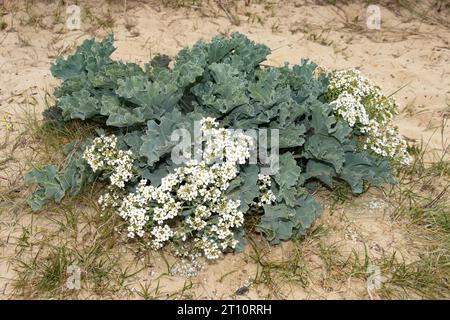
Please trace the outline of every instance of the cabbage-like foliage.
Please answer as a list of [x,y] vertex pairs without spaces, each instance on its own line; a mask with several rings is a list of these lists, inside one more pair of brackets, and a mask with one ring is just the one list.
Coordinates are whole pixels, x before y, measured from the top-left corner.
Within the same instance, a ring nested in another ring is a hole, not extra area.
[[[242,34],[234,33],[230,37],[216,36],[208,43],[200,41],[190,48],[183,49],[172,59],[163,55],[157,56],[144,66],[112,60],[110,56],[114,49],[112,35],[101,41],[87,40],[68,58],[58,58],[51,68],[52,75],[63,81],[55,91],[56,105],[44,113],[47,120],[55,125],[76,119],[95,122],[101,130],[117,135],[121,148],[132,150],[134,157],[134,177],[128,186],[131,191],[139,179],[147,179],[156,185],[176,167],[169,156],[175,144],[169,137],[175,129],[183,128],[191,131],[194,121],[204,117],[216,118],[222,127],[238,129],[279,129],[279,172],[272,177],[271,188],[277,199],[274,203],[265,205],[257,230],[263,233],[271,243],[276,244],[281,241],[301,237],[321,213],[320,206],[310,193],[310,187],[319,184],[333,189],[337,181],[347,183],[354,194],[361,193],[369,186],[393,182],[388,158],[375,159],[366,151],[358,148],[358,136],[346,122],[334,114],[333,109],[325,96],[329,82],[328,74],[321,71],[315,63],[305,59],[295,66],[267,67],[261,64],[271,52],[267,46],[254,43]],[[88,167],[76,149],[68,157],[65,165],[59,172],[53,164],[27,173],[26,182],[38,184],[38,190],[28,199],[33,210],[38,210],[49,200],[60,201],[66,193],[75,194],[94,179],[94,174]],[[262,165],[245,165],[236,179],[232,181],[228,191],[231,198],[240,200],[242,211],[246,212],[259,195],[258,176]]]
[[39,187],[28,199],[28,203],[34,211],[41,209],[43,205],[52,200],[58,203],[62,200],[66,193],[75,194],[79,193],[84,185],[93,182],[95,177],[89,166],[83,158],[81,151],[86,145],[88,141],[81,145],[67,144],[64,151],[67,156],[63,169],[59,171],[57,166],[53,165],[48,165],[42,168],[34,168],[25,175],[25,182],[28,184],[35,184]]

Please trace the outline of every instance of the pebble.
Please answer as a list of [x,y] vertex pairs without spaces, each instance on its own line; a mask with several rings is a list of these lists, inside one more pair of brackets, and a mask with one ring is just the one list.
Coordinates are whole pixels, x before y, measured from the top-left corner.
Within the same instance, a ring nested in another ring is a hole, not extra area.
[[184,259],[180,260],[173,265],[171,269],[171,275],[174,276],[182,276],[187,278],[191,278],[197,276],[203,268],[203,264],[196,258],[195,258],[191,260]]

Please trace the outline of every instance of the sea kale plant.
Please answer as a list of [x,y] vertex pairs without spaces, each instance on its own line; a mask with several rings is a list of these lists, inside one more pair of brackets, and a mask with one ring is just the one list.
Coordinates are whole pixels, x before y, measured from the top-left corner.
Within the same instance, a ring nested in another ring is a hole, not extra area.
[[[392,122],[397,109],[394,100],[381,94],[381,90],[356,70],[326,72],[312,62],[305,60],[295,66],[269,67],[263,64],[271,50],[263,44],[256,44],[241,34],[235,33],[230,37],[216,36],[208,43],[200,41],[191,48],[182,49],[173,59],[160,54],[142,67],[133,63],[125,63],[111,59],[114,48],[112,35],[101,42],[87,40],[70,57],[57,59],[51,68],[52,75],[63,81],[55,91],[56,104],[44,111],[45,121],[54,128],[72,121],[87,121],[97,126],[96,134],[81,143],[66,146],[67,159],[62,167],[51,165],[32,169],[25,178],[28,183],[37,185],[37,190],[28,198],[32,209],[37,211],[50,200],[60,202],[67,193],[75,194],[95,180],[106,181],[106,190],[98,201],[104,210],[115,210],[128,224],[128,237],[141,239],[156,249],[170,244],[179,255],[202,255],[213,260],[228,250],[242,250],[245,243],[245,220],[250,215],[258,216],[256,231],[262,234],[273,244],[301,237],[321,213],[320,206],[310,193],[322,186],[332,189],[339,183],[346,183],[354,194],[362,193],[370,186],[394,182],[392,168],[395,163],[408,164],[409,158],[405,144]],[[178,145],[172,134],[178,130],[193,134],[198,123],[204,138],[191,140],[188,149],[199,143],[202,156],[182,163],[173,160],[173,151]],[[259,143],[276,140],[275,144],[266,144],[267,154],[278,155],[275,171],[267,175],[267,162],[260,160],[248,161]],[[246,134],[250,131],[265,132],[266,136]]]

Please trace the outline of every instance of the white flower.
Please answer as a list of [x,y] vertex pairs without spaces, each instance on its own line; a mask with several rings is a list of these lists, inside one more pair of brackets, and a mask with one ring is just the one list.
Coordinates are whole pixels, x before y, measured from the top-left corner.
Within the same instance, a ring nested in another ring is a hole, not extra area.
[[[196,249],[188,251],[184,255],[197,255],[200,251],[207,259],[216,259],[227,247],[234,248],[238,242],[233,238],[237,228],[243,227],[244,215],[239,209],[240,201],[228,199],[225,193],[231,182],[239,173],[238,167],[250,157],[250,148],[253,142],[249,136],[220,128],[214,118],[204,118],[201,122],[203,132],[211,137],[206,140],[204,161],[192,160],[161,179],[161,183],[158,187],[150,185],[144,178],[138,183],[134,191],[124,196],[120,197],[114,193],[103,195],[98,201],[103,205],[111,205],[117,208],[119,214],[128,224],[128,236],[132,238],[136,237],[148,237],[152,246],[156,249],[162,248],[169,240],[181,242],[177,250],[190,248],[186,243],[192,242]],[[86,157],[94,170],[104,170],[108,168],[111,172],[110,180],[112,185],[120,190],[131,177],[132,160],[130,152],[117,149],[117,140],[114,136],[106,137],[102,136],[94,141],[93,145],[86,153]],[[264,177],[264,185],[270,188],[270,177]]]
[[275,203],[276,199],[276,197],[272,191],[273,190],[267,190],[266,192],[261,195],[260,200],[257,204],[258,206],[262,206],[266,204],[270,204]]
[[369,118],[363,105],[351,94],[345,91],[340,94],[336,100],[331,103],[335,112],[339,115],[347,122],[350,127],[354,127],[356,123],[357,124],[363,127],[369,125]]
[[347,122],[349,126],[358,130],[364,135],[362,143],[362,148],[381,157],[388,157],[403,164],[407,165],[411,162],[411,158],[407,151],[407,145],[405,140],[400,137],[398,130],[393,124],[394,116],[398,113],[395,101],[392,97],[384,97],[379,87],[374,84],[367,78],[363,76],[359,70],[355,69],[340,71],[334,73],[330,81],[328,89],[329,94],[336,98],[330,103],[333,107],[335,114]]
[[167,225],[161,226],[155,226],[150,232],[153,237],[152,244],[155,248],[156,249],[158,249],[162,247],[166,241],[168,241],[174,234],[173,230],[166,224]]
[[125,183],[131,179],[133,175],[132,171],[133,165],[133,156],[131,150],[124,151],[119,149],[117,145],[117,139],[114,135],[108,136],[102,135],[99,137],[95,138],[90,146],[86,148],[83,154],[84,159],[88,162],[93,171],[109,171],[111,174],[109,178],[112,186],[115,186],[121,189],[125,187]]

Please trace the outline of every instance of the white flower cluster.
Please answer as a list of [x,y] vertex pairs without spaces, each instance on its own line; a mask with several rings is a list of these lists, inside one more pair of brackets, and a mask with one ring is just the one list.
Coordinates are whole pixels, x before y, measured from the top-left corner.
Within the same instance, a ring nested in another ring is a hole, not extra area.
[[354,96],[346,91],[343,91],[338,97],[338,98],[331,103],[335,112],[339,115],[347,122],[350,127],[354,127],[357,122],[361,127],[369,125],[369,118],[364,107],[358,99]]
[[258,203],[255,204],[258,206],[262,206],[266,204],[271,204],[275,202],[276,201],[276,197],[270,188],[271,186],[271,180],[270,176],[261,174],[259,174],[258,177],[258,184],[261,194],[260,198]]
[[133,161],[132,152],[129,150],[125,151],[118,148],[117,143],[117,137],[113,135],[108,136],[102,135],[99,137],[95,138],[90,146],[86,148],[83,154],[84,159],[88,162],[93,171],[106,171],[111,173],[109,178],[112,186],[119,188],[124,188],[126,183],[133,175],[132,169],[133,167]]
[[336,114],[344,119],[349,125],[349,126],[358,130],[364,135],[363,148],[366,149],[379,156],[388,157],[402,164],[407,165],[411,163],[411,158],[407,151],[407,145],[404,139],[399,135],[398,128],[393,125],[394,116],[397,114],[397,107],[393,98],[383,96],[381,89],[364,76],[356,68],[347,70],[334,72],[328,88],[328,95],[333,100],[331,103]]
[[252,138],[242,133],[233,132],[224,128],[217,128],[218,125],[215,119],[209,117],[201,119],[201,129],[206,139],[206,146],[203,154],[203,158],[207,163],[227,161],[227,162],[235,164],[244,164],[250,156],[250,148],[253,144]]
[[[234,237],[236,229],[242,227],[244,220],[243,212],[239,211],[240,201],[228,199],[225,194],[231,180],[238,176],[238,164],[243,164],[250,156],[250,150],[253,141],[250,137],[241,133],[233,134],[224,129],[218,129],[216,121],[210,117],[202,120],[202,131],[211,138],[206,140],[205,151],[205,161],[192,160],[183,167],[179,167],[162,179],[159,187],[152,186],[145,180],[141,180],[134,191],[123,198],[118,209],[119,215],[128,222],[128,236],[133,237],[137,236],[142,237],[147,234],[153,247],[158,250],[170,240],[176,245],[183,246],[190,240],[193,247],[189,255],[201,252],[209,259],[216,259],[227,247],[234,248],[238,242]],[[107,196],[108,202],[111,196]]]
[[119,194],[115,189],[110,187],[110,192],[104,194],[99,197],[98,202],[101,205],[102,209],[107,209],[105,208],[110,207],[115,208],[120,206],[121,202],[121,198]]

